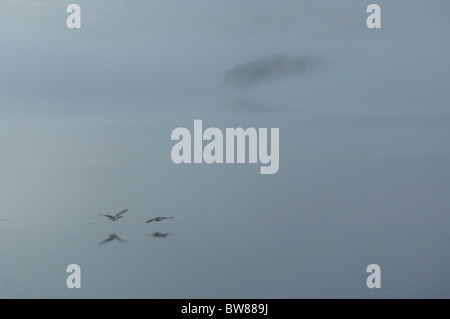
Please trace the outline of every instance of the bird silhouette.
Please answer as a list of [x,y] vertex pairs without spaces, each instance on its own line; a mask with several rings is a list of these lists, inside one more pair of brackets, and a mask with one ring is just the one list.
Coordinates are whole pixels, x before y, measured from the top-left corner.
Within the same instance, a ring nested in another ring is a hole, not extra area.
[[114,221],[116,221],[118,219],[123,217],[124,216],[120,216],[124,213],[128,211],[128,209],[126,209],[114,215],[99,214],[99,215],[106,216],[109,220]]
[[117,240],[122,243],[123,242],[127,243],[126,242],[126,241],[122,239],[118,236],[116,234],[112,233],[113,234],[109,234],[109,237],[99,243],[99,245],[100,245],[110,242],[114,240]]
[[148,235],[156,238],[165,238],[171,234],[172,233],[165,233],[155,232],[151,234]]
[[160,217],[153,218],[146,221],[146,223],[149,223],[154,221],[158,222],[163,220],[166,219],[172,219],[175,217],[164,217],[158,216]]

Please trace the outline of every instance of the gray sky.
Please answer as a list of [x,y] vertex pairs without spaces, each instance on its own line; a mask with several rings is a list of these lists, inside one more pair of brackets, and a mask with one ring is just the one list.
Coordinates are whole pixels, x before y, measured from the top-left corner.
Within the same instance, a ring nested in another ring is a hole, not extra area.
[[[236,66],[273,55],[316,58],[324,62],[314,72],[297,78],[265,83],[244,94],[257,104],[263,101],[275,107],[293,109],[312,116],[358,114],[448,114],[450,72],[448,30],[449,1],[422,1],[404,2],[378,1],[382,9],[382,30],[369,30],[365,24],[367,3],[359,1],[244,1],[197,1],[193,2],[141,1],[77,1],[82,10],[82,29],[70,30],[65,26],[67,1],[0,1],[0,39],[2,47],[0,82],[0,103],[5,115],[15,118],[39,116],[86,116],[108,114],[127,115],[156,110],[171,99],[170,108],[193,109],[194,103],[208,109],[223,99],[217,95],[224,75]],[[241,98],[231,95],[227,100]]]

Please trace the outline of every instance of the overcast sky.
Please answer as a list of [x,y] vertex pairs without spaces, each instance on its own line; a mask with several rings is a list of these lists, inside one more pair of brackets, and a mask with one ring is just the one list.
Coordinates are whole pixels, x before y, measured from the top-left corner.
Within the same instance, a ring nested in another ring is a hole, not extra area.
[[[205,108],[212,104],[226,73],[237,66],[270,56],[277,55],[293,58],[311,57],[322,62],[314,71],[297,77],[256,86],[246,93],[246,98],[267,103],[272,107],[301,109],[309,115],[336,115],[336,108],[344,115],[348,112],[397,114],[448,114],[450,71],[448,35],[450,7],[449,1],[378,1],[382,9],[382,30],[369,30],[365,23],[367,2],[355,1],[202,1],[78,1],[82,11],[82,29],[70,31],[66,26],[66,6],[71,2],[54,0],[12,1],[1,0],[0,5],[0,43],[1,47],[0,76],[0,105],[6,117],[17,118],[39,116],[86,116],[105,113],[126,114],[132,109],[138,110],[156,108],[155,99],[172,99],[171,107],[194,108],[191,100]],[[236,98],[228,96],[227,101]]]

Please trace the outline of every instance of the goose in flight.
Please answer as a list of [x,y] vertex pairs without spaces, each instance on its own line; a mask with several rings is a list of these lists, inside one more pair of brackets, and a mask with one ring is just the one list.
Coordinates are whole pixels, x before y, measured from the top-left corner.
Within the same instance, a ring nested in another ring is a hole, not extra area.
[[122,239],[118,236],[116,234],[112,233],[113,234],[109,234],[109,238],[107,238],[99,243],[99,245],[101,245],[114,240],[117,240],[122,243],[123,242],[127,243],[126,242],[126,241]]
[[165,233],[155,232],[151,234],[148,235],[156,238],[167,238],[167,236],[168,236],[172,233]]
[[126,209],[114,215],[99,214],[99,215],[106,216],[109,220],[114,221],[116,221],[118,219],[123,217],[124,216],[120,216],[124,213],[128,211],[128,209]]
[[149,223],[154,221],[158,222],[163,220],[166,219],[172,219],[175,217],[160,217],[162,216],[154,218],[153,218],[146,221],[146,223]]

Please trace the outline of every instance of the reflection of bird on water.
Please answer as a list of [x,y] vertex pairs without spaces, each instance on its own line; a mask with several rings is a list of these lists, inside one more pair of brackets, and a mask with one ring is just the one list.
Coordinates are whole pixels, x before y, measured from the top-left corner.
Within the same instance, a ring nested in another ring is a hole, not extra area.
[[122,239],[118,236],[116,234],[112,233],[113,234],[109,234],[109,238],[107,238],[99,243],[99,245],[100,245],[110,242],[114,240],[117,240],[122,243],[123,242],[127,243],[126,242],[126,241]]
[[146,221],[146,223],[149,223],[154,221],[158,222],[163,220],[166,219],[172,219],[175,217],[164,217],[158,216],[160,217],[153,218]]
[[124,213],[128,211],[128,209],[126,209],[114,215],[98,214],[100,215],[108,217],[108,219],[112,221],[116,221],[118,219],[123,217],[124,216],[120,216]]
[[156,238],[165,238],[171,234],[173,233],[167,233],[153,232],[155,233],[148,235]]

